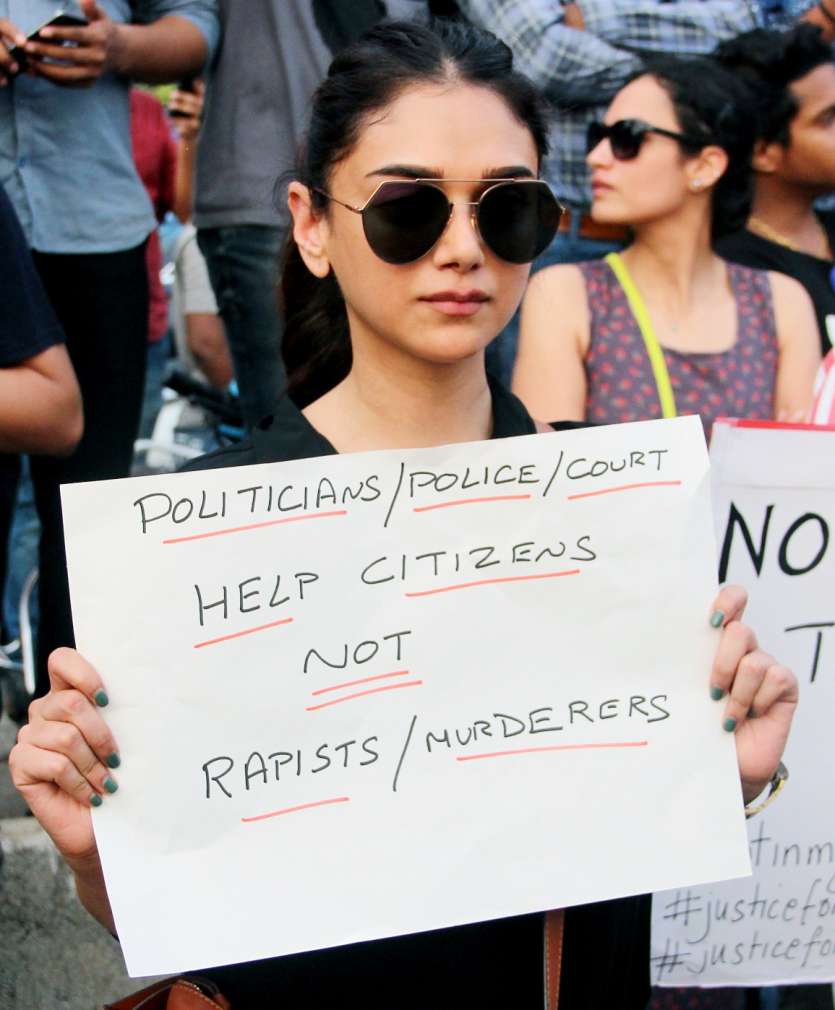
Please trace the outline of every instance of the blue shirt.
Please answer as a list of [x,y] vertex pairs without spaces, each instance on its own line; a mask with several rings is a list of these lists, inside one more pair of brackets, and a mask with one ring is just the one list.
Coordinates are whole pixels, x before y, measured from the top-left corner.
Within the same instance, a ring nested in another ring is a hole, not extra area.
[[[156,226],[153,210],[134,166],[130,136],[128,80],[108,72],[90,88],[65,88],[43,79],[21,75],[0,92],[0,180],[14,206],[30,246],[42,253],[99,253],[125,250],[139,245]],[[139,21],[149,23],[168,15],[182,16],[195,24],[205,36],[210,57],[219,37],[215,0],[98,0],[110,18],[119,22]],[[0,0],[0,17],[7,17],[26,34],[56,12],[56,0]]]

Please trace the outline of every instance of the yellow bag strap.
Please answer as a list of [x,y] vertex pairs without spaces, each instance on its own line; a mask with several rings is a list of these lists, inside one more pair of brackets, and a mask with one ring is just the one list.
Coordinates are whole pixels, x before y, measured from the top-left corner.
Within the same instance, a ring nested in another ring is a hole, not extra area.
[[605,260],[612,270],[625,293],[631,310],[641,333],[652,369],[664,418],[677,417],[677,410],[675,400],[663,352],[657,338],[644,302],[619,253],[613,252],[605,256]]

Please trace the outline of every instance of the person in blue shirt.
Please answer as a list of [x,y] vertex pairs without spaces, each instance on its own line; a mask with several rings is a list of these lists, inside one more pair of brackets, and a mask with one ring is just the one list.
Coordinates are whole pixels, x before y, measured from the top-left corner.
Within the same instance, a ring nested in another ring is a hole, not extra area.
[[[0,123],[0,180],[15,207],[48,297],[63,328],[83,396],[86,424],[78,449],[67,459],[44,457],[33,460],[32,472],[42,529],[39,558],[41,619],[38,650],[38,692],[47,689],[45,658],[54,647],[73,643],[58,492],[60,483],[125,476],[129,471],[140,412],[147,347],[147,279],[144,246],[156,223],[152,207],[133,164],[129,129],[129,85],[132,80],[167,81],[198,73],[216,48],[218,33],[216,0],[82,0],[70,9],[88,21],[85,27],[46,28],[36,41],[25,37],[55,13],[55,0],[0,0]],[[24,71],[13,49],[23,45],[27,67]]]

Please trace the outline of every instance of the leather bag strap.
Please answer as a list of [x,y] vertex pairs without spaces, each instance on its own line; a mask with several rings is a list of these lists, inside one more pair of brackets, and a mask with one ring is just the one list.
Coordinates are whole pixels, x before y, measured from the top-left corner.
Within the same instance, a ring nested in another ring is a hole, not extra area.
[[546,912],[544,918],[544,969],[545,991],[545,1010],[558,1010],[563,946],[564,922],[564,910],[560,909]]
[[[112,1004],[106,1005],[105,1010],[229,1010],[230,1004],[212,985],[207,987],[201,979],[201,986],[187,977],[174,977],[159,981]],[[207,993],[203,988],[210,988],[214,994]]]

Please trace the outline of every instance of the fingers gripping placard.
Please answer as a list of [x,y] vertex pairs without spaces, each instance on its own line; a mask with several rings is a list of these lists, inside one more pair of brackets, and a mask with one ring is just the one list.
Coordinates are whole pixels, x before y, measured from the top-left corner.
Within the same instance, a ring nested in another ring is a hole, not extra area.
[[[715,587],[706,454],[698,420],[685,419],[404,452],[381,452],[64,488],[64,507],[77,642],[103,675],[111,700],[108,713],[123,758],[118,798],[96,812],[96,832],[119,931],[131,972],[157,974],[486,919],[748,872],[732,742],[717,724],[706,686],[716,636],[705,618]],[[171,913],[163,921],[149,911],[163,901]]]

